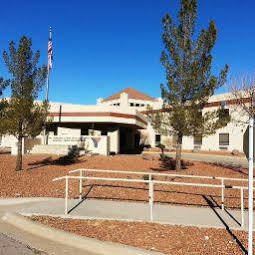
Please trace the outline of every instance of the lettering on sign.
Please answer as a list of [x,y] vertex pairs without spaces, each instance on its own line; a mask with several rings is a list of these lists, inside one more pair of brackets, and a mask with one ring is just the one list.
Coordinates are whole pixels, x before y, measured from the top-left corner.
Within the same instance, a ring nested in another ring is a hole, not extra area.
[[49,144],[70,145],[77,145],[77,144],[91,141],[95,148],[98,148],[98,145],[101,139],[101,137],[82,137],[76,137],[58,136],[49,136],[48,141]]

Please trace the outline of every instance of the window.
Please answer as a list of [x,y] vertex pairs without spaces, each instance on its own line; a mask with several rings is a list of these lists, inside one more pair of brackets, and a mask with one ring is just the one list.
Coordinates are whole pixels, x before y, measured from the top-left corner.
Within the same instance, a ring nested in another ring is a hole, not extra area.
[[146,105],[142,104],[141,103],[141,107],[144,107]]
[[130,103],[130,106],[133,107],[134,105],[134,103]]
[[202,145],[202,136],[200,135],[196,135],[198,136],[194,136],[194,145]]
[[160,144],[161,142],[161,135],[157,135],[159,134],[155,135],[155,144],[156,146]]
[[139,104],[134,105],[137,107],[138,107],[141,105]]
[[82,128],[81,131],[81,135],[86,135],[87,137],[88,133],[88,129],[84,128]]
[[220,133],[219,136],[219,146],[228,146],[229,144],[229,133]]

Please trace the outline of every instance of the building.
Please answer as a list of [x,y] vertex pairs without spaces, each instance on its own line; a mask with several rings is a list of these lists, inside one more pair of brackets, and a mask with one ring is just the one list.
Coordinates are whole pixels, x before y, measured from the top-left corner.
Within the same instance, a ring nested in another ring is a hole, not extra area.
[[[50,105],[49,122],[47,126],[47,137],[42,134],[35,139],[24,138],[24,153],[49,153],[66,154],[72,145],[77,145],[86,152],[90,152],[105,155],[123,153],[137,153],[142,148],[141,145],[156,147],[160,142],[170,148],[174,146],[174,137],[160,135],[155,131],[144,113],[149,105],[153,109],[158,110],[162,108],[163,102],[161,98],[154,98],[132,88],[126,88],[104,99],[99,98],[96,105],[81,105],[51,102]],[[209,111],[219,107],[224,107],[226,111],[230,114],[233,121],[223,128],[218,130],[215,134],[207,137],[183,137],[183,149],[188,150],[193,150],[220,151],[218,150],[230,151],[235,150],[242,151],[242,138],[246,127],[244,123],[248,118],[236,110],[234,101],[231,98],[230,94],[213,95],[203,111]],[[11,147],[13,155],[17,153],[16,138],[8,136],[3,136],[0,140],[0,146]],[[239,121],[243,121],[242,125]]]

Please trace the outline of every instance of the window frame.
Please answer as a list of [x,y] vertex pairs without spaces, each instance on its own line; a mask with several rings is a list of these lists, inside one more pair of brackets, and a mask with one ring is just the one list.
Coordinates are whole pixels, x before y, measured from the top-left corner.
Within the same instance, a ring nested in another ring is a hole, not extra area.
[[[198,135],[194,136],[193,137],[193,145],[196,146],[202,146],[203,138],[202,136]],[[196,138],[199,138],[199,142],[197,142]]]
[[[230,138],[229,133],[219,133],[219,146],[229,146],[230,142]],[[223,135],[227,135],[228,139],[226,140],[225,138],[223,142],[222,143],[221,138]]]
[[[161,135],[159,134],[155,134],[155,144],[156,146],[160,144],[161,144]],[[159,140],[157,139],[159,136]]]

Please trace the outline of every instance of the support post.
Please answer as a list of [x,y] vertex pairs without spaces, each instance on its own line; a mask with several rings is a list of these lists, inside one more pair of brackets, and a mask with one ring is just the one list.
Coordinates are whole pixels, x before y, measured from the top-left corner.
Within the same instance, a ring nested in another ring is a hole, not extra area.
[[248,211],[249,209],[248,226],[248,255],[252,255],[253,253],[253,134],[254,136],[253,132],[254,120],[252,116],[251,116],[249,120],[249,185],[248,189],[249,191],[248,202],[249,206]]
[[150,180],[149,185],[149,198],[150,214],[150,221],[153,221],[153,208],[154,196],[153,192],[154,194],[153,189],[153,182],[154,181]]
[[224,191],[225,187],[224,184],[224,180],[222,177],[221,182],[222,187],[221,192],[221,208],[223,212],[224,209]]
[[69,214],[68,213],[68,177],[66,177],[65,193],[65,215]]
[[241,227],[244,228],[244,192],[243,188],[240,188],[241,194]]
[[[82,178],[80,178],[79,183],[79,199],[82,200],[82,186],[83,182],[82,184]],[[82,170],[80,170],[80,177],[82,177]]]

